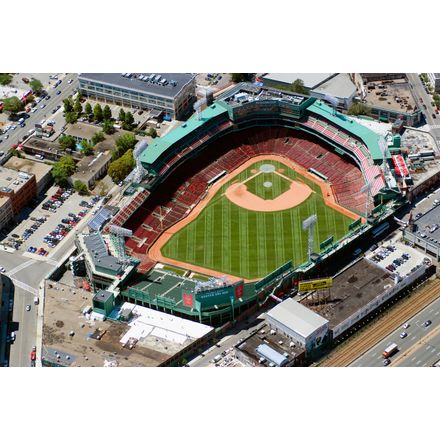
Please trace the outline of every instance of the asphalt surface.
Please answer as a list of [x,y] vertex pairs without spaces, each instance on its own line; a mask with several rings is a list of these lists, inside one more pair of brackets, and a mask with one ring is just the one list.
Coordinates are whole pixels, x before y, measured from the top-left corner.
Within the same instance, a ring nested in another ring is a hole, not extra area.
[[[433,136],[436,141],[438,147],[440,144],[440,115],[436,115],[436,118],[433,118],[434,109],[431,104],[433,98],[425,90],[424,86],[417,73],[407,73],[408,81],[412,87],[411,90],[415,99],[417,104],[425,116],[426,121],[430,126],[430,132]],[[426,111],[423,107],[423,103],[427,107]],[[420,99],[423,99],[421,104]]]
[[[52,97],[48,100],[42,100],[36,107],[38,110],[34,113],[28,112],[29,118],[25,120],[26,125],[23,128],[19,126],[14,130],[8,130],[9,139],[5,139],[5,134],[0,135],[0,137],[3,141],[0,145],[0,150],[5,152],[14,144],[18,143],[22,140],[23,136],[29,134],[29,130],[35,128],[35,124],[44,119],[52,119],[53,117],[52,110],[58,105],[62,105],[63,100],[73,93],[74,89],[78,88],[78,74],[74,73],[66,75],[59,86],[55,90],[50,86],[47,90],[48,94]],[[43,109],[39,108],[43,102],[47,106]],[[60,95],[55,95],[58,90],[62,91]],[[68,84],[69,79],[73,80],[71,84]],[[16,122],[11,122],[11,124],[16,124]]]
[[[385,348],[392,343],[396,343],[399,349],[398,353],[391,357],[391,364],[398,356],[417,344],[440,325],[440,300],[439,298],[413,317],[407,321],[410,325],[408,329],[403,329],[404,322],[393,332],[355,361],[348,366],[353,367],[383,367],[383,358],[382,354]],[[422,347],[420,353],[413,354],[410,359],[414,358],[412,366],[426,366],[427,361],[417,357],[422,354],[426,355]],[[433,362],[440,357],[440,339],[438,339],[437,348],[429,351]],[[423,324],[426,320],[431,320],[432,324],[428,327],[424,327]],[[405,331],[408,335],[402,340],[399,335]],[[402,361],[398,366],[406,366]],[[419,359],[421,362],[417,363]]]
[[420,346],[417,350],[410,353],[400,362],[395,366],[402,367],[428,367],[433,365],[433,363],[440,359],[440,334],[436,333],[432,338],[426,339],[420,342]]

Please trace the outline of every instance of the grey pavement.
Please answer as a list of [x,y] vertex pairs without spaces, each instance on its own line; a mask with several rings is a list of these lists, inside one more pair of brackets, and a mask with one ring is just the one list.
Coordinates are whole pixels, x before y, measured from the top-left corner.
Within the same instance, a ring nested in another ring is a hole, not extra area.
[[[62,105],[62,101],[74,92],[74,91],[78,86],[77,74],[67,74],[63,79],[61,83],[56,90],[50,86],[47,90],[51,98],[43,101],[34,108],[39,109],[34,113],[28,113],[29,117],[26,121],[26,126],[22,128],[19,126],[14,130],[8,130],[9,139],[5,139],[5,135],[0,135],[0,139],[4,139],[0,146],[0,150],[5,152],[14,144],[18,143],[22,140],[23,136],[28,134],[30,129],[33,129],[37,123],[44,119],[52,119],[52,110],[58,105]],[[40,105],[43,103],[47,106],[41,110]],[[62,91],[60,95],[55,95],[58,90]],[[70,79],[74,80],[71,84],[67,84]]]
[[[393,358],[397,358],[399,354],[404,352],[420,342],[427,334],[437,328],[440,324],[440,299],[437,299],[412,318],[406,322],[410,324],[408,329],[403,329],[404,322],[393,332],[348,366],[353,367],[379,367],[383,366],[383,358],[382,354],[385,348],[392,343],[396,343],[400,351],[390,358],[392,365]],[[440,345],[438,345],[436,350],[430,354],[434,357],[440,358]],[[432,324],[428,327],[424,327],[423,324],[426,320],[431,320]],[[404,331],[409,335],[403,339],[398,336]],[[421,366],[425,362],[413,365]],[[418,360],[416,355],[415,363]],[[403,365],[400,362],[399,366]]]
[[428,367],[440,359],[440,334],[437,334],[430,339],[425,341],[425,340],[420,342],[420,347],[416,351],[412,352],[404,359],[395,366],[402,367]]

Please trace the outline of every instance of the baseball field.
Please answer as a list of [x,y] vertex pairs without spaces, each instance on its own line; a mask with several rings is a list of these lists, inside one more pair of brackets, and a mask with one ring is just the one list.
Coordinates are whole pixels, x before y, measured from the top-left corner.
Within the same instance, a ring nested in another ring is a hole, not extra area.
[[231,275],[249,280],[263,277],[291,259],[295,266],[307,261],[307,232],[302,229],[302,222],[312,214],[317,214],[317,223],[314,230],[315,250],[319,250],[319,243],[333,235],[336,240],[348,233],[348,225],[359,217],[335,203],[329,186],[286,159],[269,156],[249,161],[211,188],[209,195],[191,214],[187,219],[183,220],[170,229],[156,245],[156,249],[166,261],[203,269]]

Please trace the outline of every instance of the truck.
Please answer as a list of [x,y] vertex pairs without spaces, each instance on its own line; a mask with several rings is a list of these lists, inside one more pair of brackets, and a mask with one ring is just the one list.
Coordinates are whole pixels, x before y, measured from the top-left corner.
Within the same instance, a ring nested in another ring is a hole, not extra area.
[[383,353],[383,358],[386,359],[390,358],[392,356],[398,351],[398,347],[396,343],[393,343],[386,347]]

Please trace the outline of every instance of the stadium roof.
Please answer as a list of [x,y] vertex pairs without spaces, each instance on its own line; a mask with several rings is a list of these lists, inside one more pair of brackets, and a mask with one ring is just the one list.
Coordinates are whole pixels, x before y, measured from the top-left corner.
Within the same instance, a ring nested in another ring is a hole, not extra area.
[[288,84],[292,84],[295,80],[300,79],[304,82],[304,86],[309,89],[313,89],[321,84],[333,75],[335,73],[269,73],[262,76],[263,80],[266,79],[270,81],[278,82]]
[[102,268],[113,271],[117,273],[121,272],[122,266],[116,258],[108,253],[107,247],[102,237],[99,233],[95,233],[83,237],[83,240],[86,247],[89,255],[92,260],[95,267]]
[[97,213],[96,215],[92,217],[88,223],[88,227],[96,231],[99,231],[104,223],[110,219],[115,213],[113,209],[111,209],[108,207],[102,207]]
[[345,73],[339,73],[313,90],[313,92],[323,94],[327,94],[333,96],[337,98],[351,98],[356,92],[356,87],[351,80],[349,74]]
[[[164,78],[169,82],[165,86],[139,79],[139,75],[148,76],[153,75],[149,73],[134,74],[130,77],[126,77],[119,73],[81,73],[79,76],[79,80],[87,80],[112,86],[117,86],[128,90],[139,91],[137,92],[152,94],[169,98],[175,98],[188,83],[193,80],[194,74],[178,73],[158,73],[154,75],[160,75],[162,80]],[[172,84],[173,80],[176,84],[174,87]]]
[[276,321],[293,330],[305,338],[309,336],[315,331],[324,325],[328,324],[328,321],[321,316],[294,300],[289,298],[276,306],[265,314],[270,318],[272,318]]
[[227,105],[219,102],[216,102],[202,111],[200,119],[195,115],[170,132],[162,138],[158,138],[148,146],[140,156],[140,159],[143,163],[152,164],[172,145],[197,128],[198,128],[204,124],[209,120],[223,113],[227,113]]
[[373,160],[383,160],[383,155],[380,149],[379,144],[380,136],[371,130],[340,113],[334,114],[333,109],[321,101],[317,100],[313,104],[309,106],[307,110],[320,116],[339,126],[348,132],[361,139],[368,148]]

